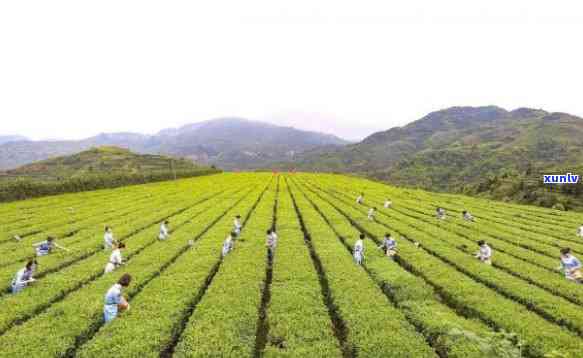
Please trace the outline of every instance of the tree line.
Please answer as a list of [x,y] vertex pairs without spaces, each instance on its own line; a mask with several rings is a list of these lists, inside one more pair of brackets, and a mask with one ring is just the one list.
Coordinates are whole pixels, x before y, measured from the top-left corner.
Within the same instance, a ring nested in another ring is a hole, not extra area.
[[79,192],[141,184],[163,181],[181,178],[186,178],[220,173],[222,171],[212,168],[207,169],[181,170],[175,172],[169,171],[161,171],[140,173],[89,174],[77,177],[68,178],[57,180],[44,180],[25,178],[21,178],[0,182],[0,202],[5,202],[28,199],[38,197],[68,193]]

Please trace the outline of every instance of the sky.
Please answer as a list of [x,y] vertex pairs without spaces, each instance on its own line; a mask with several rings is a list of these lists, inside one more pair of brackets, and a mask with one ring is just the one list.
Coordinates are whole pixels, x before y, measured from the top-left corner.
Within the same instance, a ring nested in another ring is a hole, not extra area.
[[445,0],[435,1],[254,0],[238,1],[107,1],[0,1],[0,134],[19,134],[34,138],[83,138],[103,132],[128,131],[146,133],[208,119],[235,116],[335,134],[348,139],[359,139],[373,132],[407,124],[432,111],[458,105],[497,105],[508,109],[531,107],[583,116],[581,85],[583,81],[583,1],[496,0],[480,1]]

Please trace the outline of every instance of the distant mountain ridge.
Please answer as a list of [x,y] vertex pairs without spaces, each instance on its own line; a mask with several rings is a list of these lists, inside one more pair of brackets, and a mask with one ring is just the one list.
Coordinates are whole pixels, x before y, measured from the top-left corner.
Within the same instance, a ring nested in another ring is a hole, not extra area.
[[335,136],[238,118],[223,118],[186,125],[178,128],[163,129],[153,136],[136,133],[103,133],[90,138],[74,141],[65,140],[49,141],[13,141],[0,144],[0,170],[12,169],[22,165],[58,156],[74,154],[96,146],[117,146],[126,148],[139,153],[150,154],[162,154],[185,157],[203,164],[211,164],[228,169],[251,169],[268,166],[272,162],[287,161],[298,153],[327,145],[342,145],[348,142]]
[[[540,109],[520,108],[511,111],[495,106],[478,107],[454,107],[430,113],[422,118],[407,125],[372,134],[361,142],[341,147],[324,148],[308,151],[297,157],[293,164],[283,163],[280,168],[294,167],[298,170],[330,171],[359,173],[400,185],[405,185],[435,190],[462,191],[466,190],[491,191],[497,198],[529,197],[528,190],[543,192],[542,173],[546,171],[559,172],[583,168],[583,119],[566,113],[551,113]],[[509,183],[503,184],[502,178],[515,178]],[[581,201],[583,205],[583,186],[581,186]],[[550,204],[554,200],[544,200]]]
[[552,142],[556,144],[556,149],[576,149],[571,155],[562,157],[561,160],[578,162],[578,157],[574,154],[582,152],[576,146],[583,143],[583,122],[581,118],[564,113],[550,113],[540,109],[521,108],[511,111],[494,106],[482,107],[453,107],[431,113],[422,118],[407,125],[372,134],[360,142],[331,150],[316,150],[298,158],[297,165],[302,168],[311,168],[321,170],[357,171],[367,172],[387,169],[398,162],[409,161],[418,155],[422,155],[434,150],[461,150],[478,146],[491,149],[524,149],[529,151],[534,161],[540,161],[539,155],[548,155],[550,151],[534,150],[542,142]]

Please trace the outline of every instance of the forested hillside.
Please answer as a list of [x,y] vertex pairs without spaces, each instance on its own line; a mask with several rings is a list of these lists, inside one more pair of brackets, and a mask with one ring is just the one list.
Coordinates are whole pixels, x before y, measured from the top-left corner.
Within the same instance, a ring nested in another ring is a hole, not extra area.
[[[455,107],[431,113],[421,119],[404,126],[373,134],[359,143],[343,147],[309,152],[300,157],[293,166],[299,170],[333,171],[357,173],[396,184],[442,191],[447,191],[486,195],[499,199],[513,200],[547,206],[558,204],[570,208],[583,206],[583,188],[582,184],[550,187],[543,185],[543,174],[555,174],[578,173],[583,165],[583,119],[564,113],[550,113],[543,110],[521,108],[511,111],[493,106],[481,107]],[[282,167],[291,167],[285,163]]]
[[167,180],[218,173],[221,171],[213,167],[199,165],[187,159],[153,155],[136,154],[126,149],[114,147],[99,147],[69,156],[62,156],[27,165],[16,169],[0,173],[0,202],[64,193],[85,191]]

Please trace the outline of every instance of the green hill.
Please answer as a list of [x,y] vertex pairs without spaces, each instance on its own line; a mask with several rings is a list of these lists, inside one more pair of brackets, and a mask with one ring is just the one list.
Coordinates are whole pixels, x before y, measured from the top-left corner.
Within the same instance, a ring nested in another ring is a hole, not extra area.
[[137,154],[123,148],[108,146],[102,146],[68,156],[62,156],[33,163],[6,172],[5,177],[14,178],[14,177],[23,178],[48,179],[73,178],[91,175],[124,174],[153,173],[202,169],[207,167],[198,166],[190,160],[157,155],[149,155]]
[[356,144],[327,150],[319,150],[303,154],[295,164],[297,169],[359,173],[396,184],[436,190],[463,192],[548,206],[559,204],[569,207],[583,207],[583,187],[579,184],[550,188],[542,184],[544,174],[563,174],[567,172],[578,174],[583,166],[583,119],[564,113],[550,113],[543,110],[522,108],[510,111],[494,106],[480,107],[456,107],[434,112],[406,126],[376,133]]
[[72,192],[77,192],[162,181],[220,173],[216,168],[200,166],[187,159],[174,158],[157,155],[146,155],[136,154],[126,149],[115,147],[98,147],[74,155],[58,157],[23,166],[19,168],[5,172],[0,172],[0,202],[11,201]]

